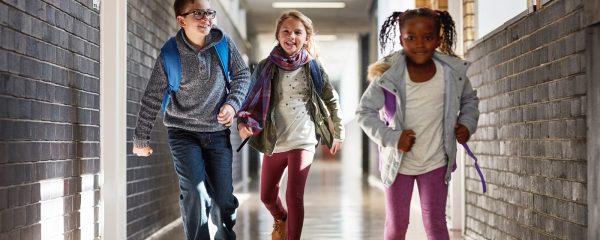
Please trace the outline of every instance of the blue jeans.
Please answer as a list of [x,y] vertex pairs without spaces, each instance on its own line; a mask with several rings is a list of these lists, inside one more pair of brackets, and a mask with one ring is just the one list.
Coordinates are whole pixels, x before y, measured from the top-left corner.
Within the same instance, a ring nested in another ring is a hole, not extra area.
[[179,179],[180,195],[180,207],[185,233],[188,240],[210,239],[208,228],[208,215],[210,214],[218,229],[214,239],[232,240],[236,239],[233,227],[236,221],[236,210],[239,204],[233,193],[232,176],[232,147],[230,141],[230,129],[216,132],[193,132],[180,129],[169,128],[168,133],[170,145],[176,171]]

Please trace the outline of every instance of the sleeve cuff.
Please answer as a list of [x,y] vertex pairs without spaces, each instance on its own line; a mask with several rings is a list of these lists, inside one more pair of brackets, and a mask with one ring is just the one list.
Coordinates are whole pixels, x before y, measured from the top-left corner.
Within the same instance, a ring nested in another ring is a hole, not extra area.
[[470,121],[460,120],[457,122],[465,126],[468,130],[470,135],[473,135],[475,133],[476,129],[476,124],[472,124],[468,122]]
[[392,130],[385,138],[384,136],[383,147],[387,147],[398,148],[398,142],[399,142],[402,131]]
[[142,148],[149,147],[149,140],[134,139],[133,144],[134,147],[138,148]]
[[234,114],[237,114],[239,111],[240,106],[239,106],[231,101],[229,101],[229,100],[224,103],[227,104],[231,106],[234,110]]

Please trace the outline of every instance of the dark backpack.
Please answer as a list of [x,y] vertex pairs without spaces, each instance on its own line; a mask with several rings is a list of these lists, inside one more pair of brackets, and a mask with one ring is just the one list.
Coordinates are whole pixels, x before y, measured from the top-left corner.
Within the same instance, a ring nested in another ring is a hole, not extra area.
[[[396,111],[396,96],[384,88],[382,88],[384,95],[384,119],[386,126],[390,123]],[[466,151],[469,156],[474,160],[474,165],[477,171],[480,178],[484,194],[487,190],[485,179],[481,170],[478,164],[478,160],[474,154],[466,143],[461,144]]]
[[[176,37],[171,37],[163,46],[161,49],[161,53],[163,60],[163,65],[168,81],[168,86],[162,104],[162,111],[165,112],[170,99],[171,94],[175,93],[179,90],[182,74],[182,67],[178,47],[177,49]],[[229,50],[227,38],[223,37],[224,38],[214,46],[222,67],[223,73],[226,79],[226,88],[229,93],[230,87],[229,56]]]
[[311,59],[313,60],[309,61],[310,67],[311,75],[316,92],[320,95],[322,94],[324,84],[321,73],[320,72],[320,68],[318,63],[316,59]]

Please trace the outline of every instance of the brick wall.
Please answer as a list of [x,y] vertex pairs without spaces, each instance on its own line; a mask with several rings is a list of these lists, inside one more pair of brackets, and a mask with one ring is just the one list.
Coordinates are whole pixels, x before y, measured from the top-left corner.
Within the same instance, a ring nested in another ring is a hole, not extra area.
[[99,13],[91,8],[91,1],[13,1],[0,1],[0,227],[0,239],[41,239],[41,236],[69,239],[93,239],[98,237],[99,188],[98,184],[99,162]]
[[478,90],[481,114],[478,131],[471,140],[472,147],[478,156],[488,182],[488,193],[482,195],[477,174],[471,166],[466,169],[466,237],[477,239],[586,239],[587,218],[586,181],[586,108],[585,33],[583,23],[583,10],[581,0],[554,0],[545,5],[540,11],[529,14],[475,44],[466,55],[473,64],[469,73],[473,86]]
[[157,57],[164,42],[178,30],[172,8],[174,0],[129,0],[128,4],[127,49],[127,133],[128,139],[127,148],[128,152],[127,161],[127,239],[144,239],[180,216],[178,200],[179,193],[178,182],[174,169],[167,140],[167,133],[162,121],[162,115],[158,114],[151,137],[151,144],[155,153],[150,157],[139,157],[131,155],[133,131],[136,125],[140,102]]

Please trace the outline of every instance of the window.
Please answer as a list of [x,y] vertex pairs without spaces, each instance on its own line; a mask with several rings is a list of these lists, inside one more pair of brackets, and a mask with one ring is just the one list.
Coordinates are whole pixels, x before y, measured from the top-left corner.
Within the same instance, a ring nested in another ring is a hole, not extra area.
[[501,26],[506,22],[525,11],[529,8],[526,0],[506,0],[500,1],[478,0],[476,3],[476,39],[479,39]]

